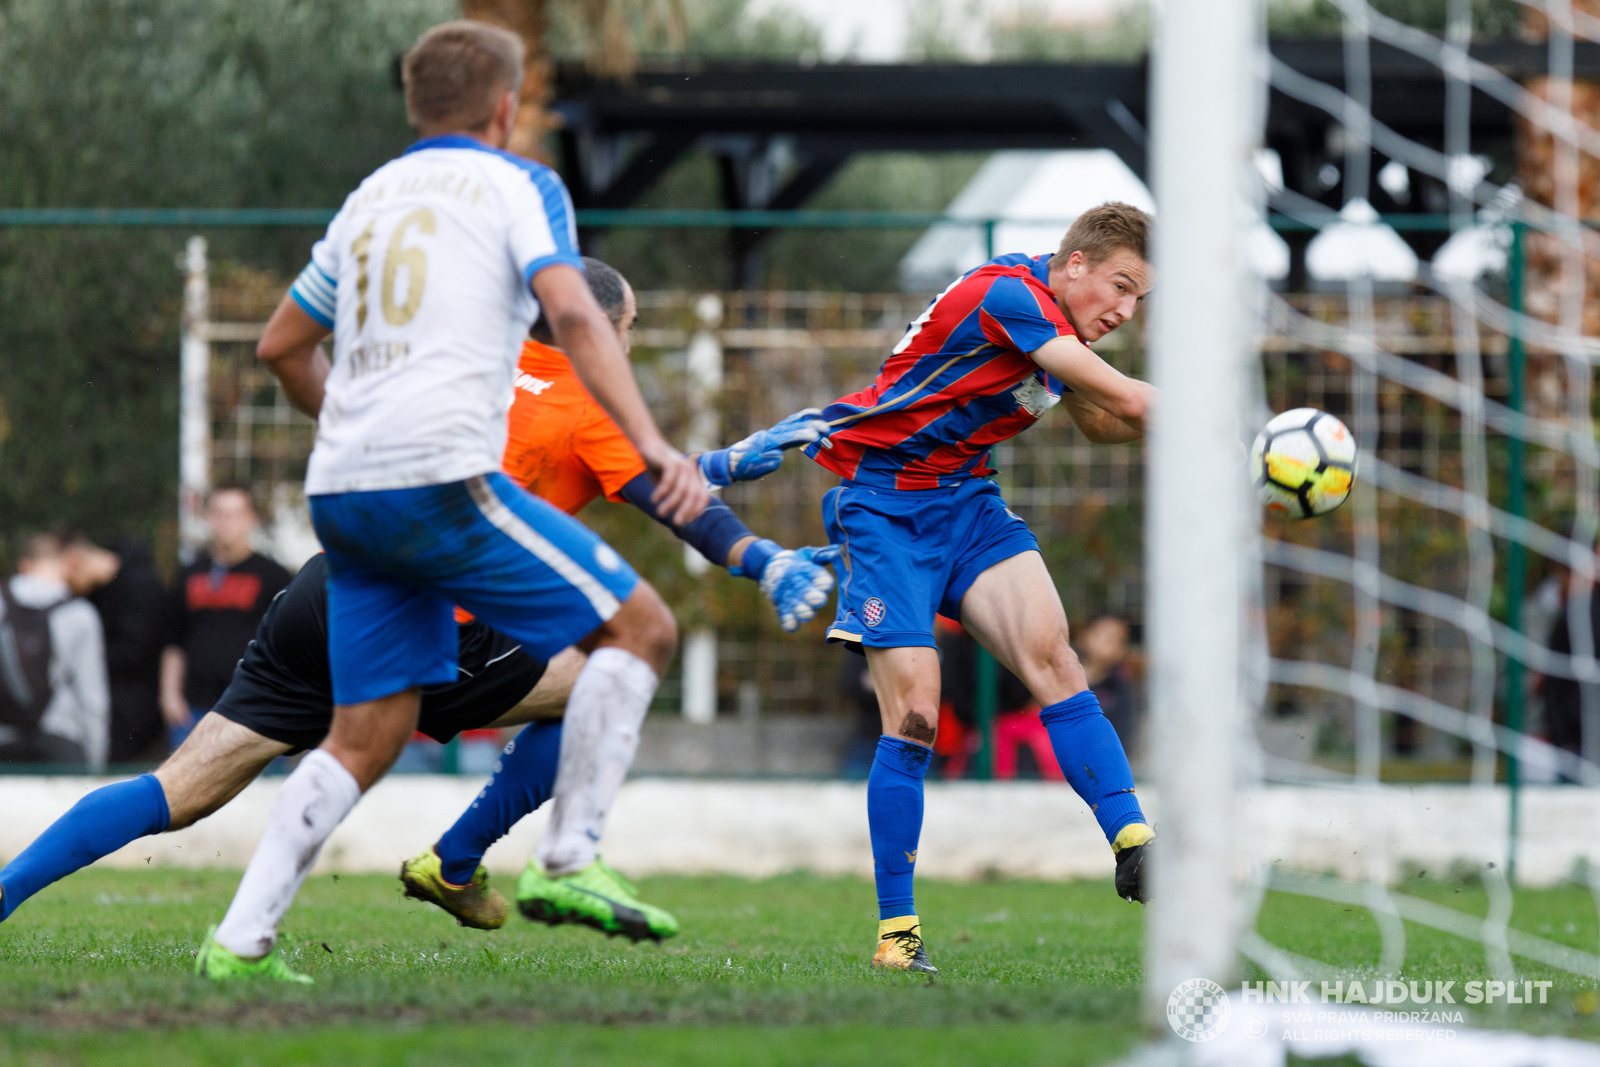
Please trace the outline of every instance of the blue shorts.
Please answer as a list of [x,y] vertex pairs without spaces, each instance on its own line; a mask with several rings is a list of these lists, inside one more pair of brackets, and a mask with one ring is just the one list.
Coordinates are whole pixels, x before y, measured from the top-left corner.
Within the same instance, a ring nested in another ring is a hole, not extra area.
[[616,552],[578,521],[519,487],[502,473],[493,473],[459,482],[416,488],[311,496],[310,507],[314,528],[327,553],[328,641],[334,700],[340,706],[373,700],[413,687],[457,681],[458,636],[452,607],[459,605],[499,632],[521,643],[526,653],[541,661],[582,639],[614,615],[636,586],[637,575]]
[[846,481],[824,495],[824,519],[830,543],[844,545],[835,618],[826,639],[873,647],[935,646],[933,627],[936,613],[960,621],[960,600],[982,572],[997,563],[1039,546],[1025,522],[1008,508],[994,482],[974,478],[953,487],[924,490],[899,490],[869,487]]

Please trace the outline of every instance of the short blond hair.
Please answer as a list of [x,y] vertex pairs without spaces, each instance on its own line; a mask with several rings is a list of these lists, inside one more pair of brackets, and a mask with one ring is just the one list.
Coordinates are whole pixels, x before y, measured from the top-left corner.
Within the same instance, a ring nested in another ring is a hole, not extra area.
[[1128,250],[1147,261],[1151,216],[1137,207],[1121,202],[1107,202],[1084,212],[1072,224],[1050,262],[1051,267],[1063,267],[1073,252],[1082,252],[1091,266],[1103,262],[1118,250]]
[[489,124],[501,95],[521,87],[525,46],[520,36],[506,29],[476,21],[460,20],[434,26],[423,34],[402,61],[402,77],[409,120],[417,129],[447,127],[464,130],[478,130]]

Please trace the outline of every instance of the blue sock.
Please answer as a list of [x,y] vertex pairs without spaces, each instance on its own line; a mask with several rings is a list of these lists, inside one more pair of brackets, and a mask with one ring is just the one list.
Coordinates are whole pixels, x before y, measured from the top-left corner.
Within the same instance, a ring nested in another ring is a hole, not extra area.
[[1086,690],[1068,699],[1041,709],[1040,718],[1047,729],[1055,756],[1065,776],[1074,789],[1090,806],[1109,842],[1114,842],[1118,833],[1129,824],[1146,822],[1135,795],[1133,778],[1125,752],[1114,728],[1104,716],[1097,697],[1092,690]]
[[526,726],[505,748],[487,785],[435,846],[440,857],[442,876],[452,884],[465,885],[471,880],[488,848],[508,832],[520,819],[550,799],[557,771],[562,733],[562,719],[539,720]]
[[171,822],[165,793],[154,775],[146,774],[130,781],[108,785],[89,793],[53,824],[0,872],[0,922],[7,918],[23,902],[47,886],[139,838],[165,831]]
[[923,782],[932,751],[920,745],[881,735],[868,779],[867,796],[868,818],[881,920],[915,914],[913,891],[914,867],[924,809]]

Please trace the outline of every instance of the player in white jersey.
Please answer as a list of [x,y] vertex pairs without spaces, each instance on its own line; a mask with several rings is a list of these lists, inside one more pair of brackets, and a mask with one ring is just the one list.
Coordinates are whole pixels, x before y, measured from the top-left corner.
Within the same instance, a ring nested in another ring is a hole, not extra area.
[[[573,644],[590,653],[569,699],[551,821],[536,857],[547,878],[602,906],[634,936],[667,936],[677,929],[672,917],[639,901],[596,855],[606,816],[634,755],[640,724],[677,641],[672,615],[617,554],[575,520],[517,487],[500,471],[516,358],[540,305],[584,385],[634,444],[657,480],[656,510],[680,525],[694,518],[709,501],[698,469],[665,441],[646,410],[625,355],[582,275],[570,198],[553,171],[502,151],[515,115],[524,45],[514,34],[479,23],[457,22],[431,28],[408,54],[403,65],[408,115],[421,137],[405,154],[375,171],[347,200],[270,322],[258,349],[296,404],[319,419],[306,485],[316,531],[326,550],[329,658],[336,709],[328,737],[287,779],[228,913],[201,945],[196,972],[215,978],[265,976],[301,981],[274,952],[276,929],[327,836],[397,756],[418,720],[419,688],[457,678],[455,604],[544,659]],[[331,332],[334,339],[332,366],[317,346]]]

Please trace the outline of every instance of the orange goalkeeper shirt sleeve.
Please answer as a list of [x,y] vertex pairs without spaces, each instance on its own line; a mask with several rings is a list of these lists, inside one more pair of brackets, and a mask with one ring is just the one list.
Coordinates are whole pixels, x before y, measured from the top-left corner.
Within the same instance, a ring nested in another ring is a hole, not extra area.
[[583,387],[564,352],[531,340],[525,343],[515,381],[514,398],[508,417],[508,442],[502,466],[507,474],[524,487],[569,514],[575,514],[599,495],[619,501],[621,488],[648,468],[631,443]]

